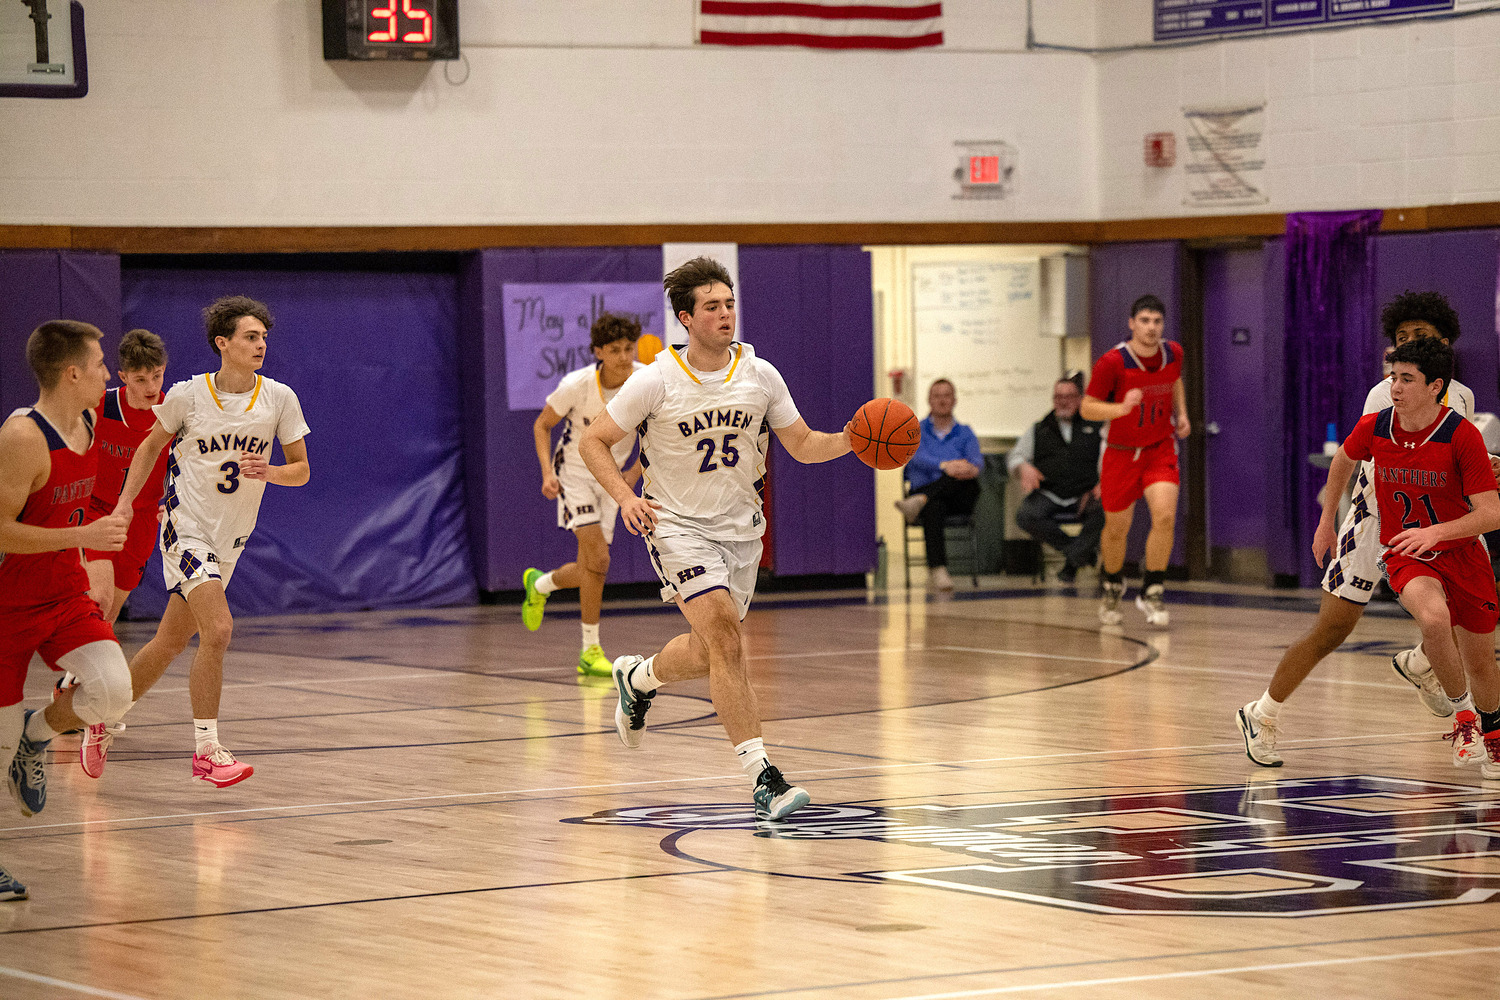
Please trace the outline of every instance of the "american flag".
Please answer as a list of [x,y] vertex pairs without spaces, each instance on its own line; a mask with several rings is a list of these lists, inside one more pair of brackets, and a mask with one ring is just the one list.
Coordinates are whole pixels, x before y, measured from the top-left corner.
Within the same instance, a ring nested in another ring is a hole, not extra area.
[[699,0],[699,43],[707,45],[768,46],[799,46],[827,49],[908,49],[942,45],[941,23],[942,3],[925,0],[877,0],[873,2],[848,2],[844,0],[819,0],[815,2],[788,2],[784,0]]

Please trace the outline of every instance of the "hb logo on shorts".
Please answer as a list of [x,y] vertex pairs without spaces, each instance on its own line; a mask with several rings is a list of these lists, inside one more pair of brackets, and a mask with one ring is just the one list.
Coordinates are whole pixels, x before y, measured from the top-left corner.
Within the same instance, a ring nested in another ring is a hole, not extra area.
[[581,505],[575,508],[575,514],[580,515],[593,513],[594,509],[593,505]]
[[693,578],[705,574],[705,569],[702,565],[683,570],[678,572],[679,583],[684,583]]

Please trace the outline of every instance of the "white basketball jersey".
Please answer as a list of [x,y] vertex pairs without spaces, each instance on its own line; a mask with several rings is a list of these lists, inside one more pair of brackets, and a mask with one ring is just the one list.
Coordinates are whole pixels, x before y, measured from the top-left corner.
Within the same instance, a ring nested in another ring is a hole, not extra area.
[[[602,386],[599,366],[595,365],[567,373],[546,400],[546,405],[562,417],[560,435],[553,454],[553,470],[559,474],[565,466],[574,469],[586,469],[577,447],[583,434],[621,388],[607,389]],[[628,434],[611,449],[617,468],[629,459],[636,440],[632,427],[624,427]],[[635,361],[632,372],[646,369],[646,365]]]
[[167,549],[184,539],[230,558],[245,544],[256,523],[266,482],[243,477],[240,467],[241,452],[253,452],[269,458],[273,438],[279,438],[284,446],[302,439],[309,432],[297,398],[291,388],[258,374],[252,391],[232,395],[216,390],[211,374],[173,385],[163,402],[153,408],[161,428],[176,435],[168,462],[164,501],[167,512],[161,539]]
[[765,529],[761,500],[770,429],[789,426],[801,418],[781,376],[771,364],[755,357],[750,345],[734,344],[730,365],[718,372],[693,372],[676,349],[663,350],[646,370],[631,377],[607,409],[619,427],[636,427],[640,434],[644,479],[642,495],[660,504],[658,533],[669,534],[685,531],[718,541],[759,539]]
[[[1361,507],[1373,515],[1378,512],[1374,483],[1373,462],[1365,461],[1360,464],[1355,480],[1352,502],[1355,507]],[[1455,379],[1451,381],[1445,395],[1437,401],[1449,407],[1466,419],[1473,422],[1475,404],[1472,390]],[[1371,388],[1364,405],[1363,414],[1376,413],[1393,405],[1391,393],[1391,378],[1387,377]]]

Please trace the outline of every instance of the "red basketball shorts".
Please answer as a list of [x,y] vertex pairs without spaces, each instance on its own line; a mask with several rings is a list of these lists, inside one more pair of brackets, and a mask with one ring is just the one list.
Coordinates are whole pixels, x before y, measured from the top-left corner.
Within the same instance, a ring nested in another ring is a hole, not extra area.
[[1180,483],[1176,442],[1174,438],[1168,437],[1154,444],[1137,449],[1107,445],[1102,458],[1100,483],[1103,508],[1107,512],[1123,511],[1142,497],[1146,487],[1159,482]]
[[139,585],[147,562],[156,545],[159,528],[155,508],[135,510],[128,531],[126,543],[121,550],[109,552],[85,549],[85,561],[106,560],[114,565],[114,587],[123,591],[132,591]]
[[1443,585],[1452,624],[1473,633],[1486,634],[1494,631],[1499,617],[1496,587],[1487,551],[1477,539],[1459,547],[1441,551],[1427,560],[1387,552],[1383,564],[1393,590],[1399,595],[1412,580],[1420,576],[1431,576]]
[[73,650],[97,641],[117,641],[110,625],[104,621],[98,605],[83,593],[50,606],[19,608],[0,608],[0,708],[21,702],[28,667],[33,653],[39,653],[50,668],[58,670],[57,660]]

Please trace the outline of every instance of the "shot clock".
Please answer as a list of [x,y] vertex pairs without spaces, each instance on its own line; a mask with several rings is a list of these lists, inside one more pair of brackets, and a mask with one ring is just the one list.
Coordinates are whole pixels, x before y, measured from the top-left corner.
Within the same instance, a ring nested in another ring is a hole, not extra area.
[[322,0],[324,60],[450,60],[459,58],[458,0]]

